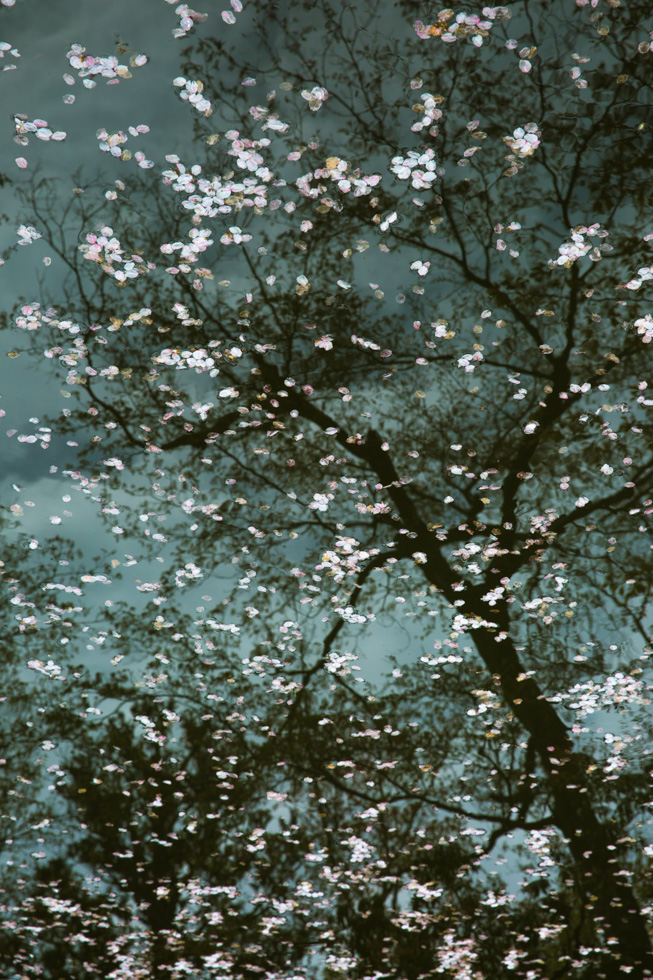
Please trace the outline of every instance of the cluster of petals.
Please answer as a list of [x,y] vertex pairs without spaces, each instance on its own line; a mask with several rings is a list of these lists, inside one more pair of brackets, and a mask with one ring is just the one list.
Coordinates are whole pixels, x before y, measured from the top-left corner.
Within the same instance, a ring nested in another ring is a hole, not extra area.
[[433,125],[442,118],[443,113],[438,107],[438,99],[429,93],[424,93],[419,97],[423,103],[421,118],[411,126],[411,132],[420,132],[425,129],[429,130],[430,135],[437,136],[437,128]]
[[[345,577],[359,573],[364,563],[372,556],[378,553],[378,549],[373,548],[368,551],[361,549],[358,541],[352,537],[343,537],[336,540],[335,549],[329,549],[322,554],[320,563],[316,566],[316,570],[328,569],[334,578],[335,582],[341,582]],[[314,497],[324,497],[328,507],[329,499],[333,499],[333,495],[321,495],[315,494]],[[326,510],[326,506],[318,508]]]
[[622,288],[626,288],[632,291],[638,290],[644,282],[653,279],[653,266],[649,267],[643,267],[638,270],[636,276],[624,284]]
[[241,0],[230,0],[230,5],[233,10],[223,10],[221,13],[222,20],[227,24],[231,25],[235,24],[236,20],[235,13],[239,13],[242,11],[243,7]]
[[354,334],[351,337],[351,342],[356,345],[358,345],[364,349],[368,349],[372,350],[377,351],[381,349],[379,345],[372,341],[367,340]]
[[596,223],[589,226],[579,226],[571,230],[571,236],[569,241],[563,243],[558,250],[559,254],[557,258],[549,262],[550,267],[562,266],[568,268],[581,257],[587,256],[593,261],[600,261],[602,252],[612,249],[607,243],[600,245],[594,245],[585,238],[605,238],[610,234]]
[[322,512],[326,512],[328,509],[329,503],[334,499],[333,494],[329,493],[330,494],[313,493],[313,501],[309,503],[308,508]]
[[[244,207],[265,207],[267,203],[267,189],[262,181],[272,180],[272,174],[266,167],[258,167],[255,176],[236,181],[231,177],[226,178],[216,175],[210,178],[202,177],[200,165],[193,165],[189,170],[181,163],[176,155],[169,155],[165,159],[174,165],[174,169],[163,171],[163,181],[177,192],[188,194],[182,202],[184,209],[191,211],[199,218],[214,217],[219,213],[227,214],[235,211],[239,211]],[[250,156],[244,155],[237,158],[238,165],[251,169],[254,163]]]
[[512,135],[504,137],[504,141],[510,148],[515,153],[522,157],[527,157],[533,154],[540,144],[541,140],[541,132],[536,124],[531,122],[522,127],[518,127],[514,130]]
[[414,29],[420,40],[435,37],[446,43],[453,43],[469,36],[476,47],[480,47],[495,22],[509,18],[511,12],[504,6],[482,8],[482,15],[460,12],[456,14],[450,9],[443,10],[438,15],[435,23],[426,26],[419,20],[414,22]]
[[[136,254],[126,259],[119,241],[114,235],[112,227],[105,226],[100,229],[100,234],[90,233],[86,235],[86,241],[78,247],[86,259],[97,262],[105,272],[114,278],[120,283],[124,283],[128,280],[137,278],[141,272],[146,270],[142,258]],[[114,267],[119,264],[119,268]]]
[[219,373],[213,353],[205,348],[187,349],[186,350],[166,348],[152,359],[154,363],[172,366],[178,370],[193,369],[199,374],[209,371],[210,377],[215,377]]
[[[18,328],[29,331],[34,331],[38,329],[43,325],[61,325],[54,309],[50,308],[43,310],[38,302],[32,303],[23,305],[20,309],[20,313],[15,319],[15,324]],[[78,332],[79,328],[77,326],[74,332]]]
[[176,154],[171,154],[166,156],[166,161],[174,165],[175,169],[165,170],[162,174],[164,184],[172,186],[176,192],[193,191],[196,189],[196,180],[202,172],[201,166],[196,164],[189,169],[182,163]]
[[270,139],[264,137],[258,140],[253,140],[246,138],[241,138],[238,131],[232,130],[226,134],[231,140],[231,145],[227,152],[229,156],[234,158],[235,165],[238,170],[244,170],[254,176],[243,181],[229,184],[233,195],[242,200],[242,205],[264,207],[267,202],[267,189],[259,182],[268,183],[273,180],[274,174],[265,164],[264,157],[260,151],[265,149],[271,145]]
[[336,182],[339,190],[344,193],[353,192],[353,197],[365,196],[371,194],[371,189],[377,186],[381,180],[381,174],[362,175],[359,167],[350,171],[348,162],[337,158],[328,158],[326,162],[327,166],[315,171],[315,176],[319,178],[328,178]]
[[175,573],[175,580],[177,587],[182,587],[187,584],[188,581],[198,579],[203,577],[203,572],[198,566],[191,562],[189,562],[182,568],[178,569]]
[[232,226],[222,235],[220,240],[222,244],[238,244],[245,243],[251,240],[252,236],[243,232],[239,226]]
[[642,342],[648,344],[653,340],[653,318],[649,313],[643,317],[638,318],[634,321],[634,325],[637,329],[638,334],[642,337]]
[[47,121],[43,119],[37,119],[30,121],[27,116],[22,114],[14,114],[14,120],[16,131],[14,139],[17,144],[25,146],[29,144],[29,135],[32,134],[41,140],[46,141],[52,140],[57,141],[63,141],[66,137],[66,132],[60,131],[53,131],[48,125]]
[[43,237],[34,226],[21,224],[18,229],[17,232],[19,239],[18,244],[23,245],[29,244]]
[[121,146],[127,142],[128,138],[126,134],[122,131],[110,134],[103,128],[97,131],[96,135],[99,141],[99,146],[101,151],[108,152],[113,156],[117,157],[121,157],[122,153]]
[[409,150],[406,156],[396,156],[392,158],[390,169],[400,180],[410,179],[414,189],[429,189],[437,178],[435,156],[433,149],[428,148],[423,152]]
[[613,675],[609,675],[602,683],[592,679],[575,685],[561,696],[565,698],[573,699],[569,706],[577,711],[580,717],[588,715],[601,710],[608,706],[624,703],[634,704],[638,703],[645,704],[649,703],[646,697],[645,685],[631,676],[618,671]]
[[182,100],[187,101],[200,112],[207,117],[211,115],[213,111],[212,103],[202,95],[204,88],[203,84],[200,80],[194,79],[187,79],[181,75],[172,80],[175,87],[180,89],[179,94]]
[[[185,3],[181,3],[175,9],[175,13],[180,19],[179,26],[172,30],[173,38],[178,39],[184,37],[189,33],[195,24],[206,20],[209,14],[196,12]],[[177,0],[166,0],[167,3],[172,4]]]
[[457,366],[463,369],[467,373],[472,373],[479,362],[483,361],[483,354],[479,351],[472,353],[467,353],[458,358],[457,362]]
[[411,270],[415,271],[421,277],[426,276],[429,270],[430,266],[430,262],[428,261],[424,262],[420,260],[415,260],[417,261],[412,262],[410,266]]
[[189,231],[190,243],[185,243],[180,241],[176,241],[171,243],[165,243],[160,246],[162,254],[169,255],[178,252],[181,260],[186,263],[195,263],[199,255],[206,250],[209,246],[213,244],[213,239],[210,237],[211,233],[208,229],[194,227]]
[[[51,678],[57,677],[62,671],[62,667],[54,663],[54,661],[50,658],[46,664],[42,660],[32,659],[27,662],[27,666],[31,669],[36,670]],[[23,624],[21,620],[21,627]]]
[[317,347],[325,350],[329,350],[333,349],[333,339],[331,335],[326,334],[318,338],[313,344]]
[[309,103],[309,109],[312,111],[317,112],[328,98],[329,94],[326,88],[319,86],[315,86],[310,90],[302,90],[300,94],[303,99]]
[[134,155],[134,159],[136,160],[139,167],[143,169],[151,169],[154,165],[153,161],[146,158],[144,153],[141,151],[137,151]]
[[[122,131],[109,134],[106,129],[102,128],[98,130],[96,135],[99,141],[99,146],[101,151],[108,152],[113,156],[123,159],[131,159],[131,152],[120,148],[128,141],[128,136]],[[146,170],[154,166],[153,161],[147,160],[142,152],[138,152],[134,155],[140,167]],[[149,132],[149,127],[145,125],[140,125],[135,127],[131,125],[128,129],[129,135],[136,136]]]
[[588,82],[582,75],[582,70],[580,65],[586,64],[591,60],[588,57],[575,53],[571,56],[576,63],[577,64],[568,71],[577,89],[586,89],[588,86]]
[[226,135],[232,142],[227,154],[235,158],[236,167],[256,174],[259,178],[265,181],[272,180],[273,173],[265,166],[264,159],[260,151],[270,146],[271,142],[267,137],[259,140],[253,140],[240,137],[239,131],[231,130]]
[[177,301],[172,305],[172,310],[184,326],[201,326],[203,321],[191,317],[189,308],[183,304]]
[[129,313],[123,321],[112,318],[111,324],[106,328],[110,331],[114,332],[122,326],[130,326],[137,322],[143,320],[147,323],[152,322],[148,319],[152,313],[152,309],[147,307],[143,307],[138,310]]
[[[83,79],[85,87],[90,88],[94,87],[96,83],[92,77],[98,75],[114,82],[130,77],[129,67],[119,62],[116,56],[99,57],[86,54],[86,48],[80,44],[74,43],[66,56],[72,68],[76,70],[79,78]],[[134,67],[141,67],[147,63],[147,56],[142,53],[131,58],[130,64]]]
[[497,624],[483,619],[481,617],[469,616],[460,613],[455,615],[452,624],[453,630],[457,633],[463,633],[473,629],[486,628],[495,629]]
[[326,166],[304,175],[296,180],[295,185],[302,196],[315,199],[327,191],[324,184],[311,185],[314,180],[329,180],[336,183],[339,190],[345,194],[353,193],[354,198],[369,195],[372,189],[379,184],[382,178],[379,174],[363,175],[359,167],[350,171],[348,161],[335,157],[329,157],[326,161]]
[[289,124],[285,123],[279,119],[278,115],[270,110],[268,107],[258,106],[250,106],[249,114],[257,121],[260,122],[263,130],[270,130],[281,133],[287,132],[289,128]]
[[[15,58],[21,57],[19,51],[8,42],[2,41],[4,42],[0,42],[0,60],[4,58],[6,51]],[[2,71],[14,70],[17,66],[14,63],[10,63],[2,67]]]

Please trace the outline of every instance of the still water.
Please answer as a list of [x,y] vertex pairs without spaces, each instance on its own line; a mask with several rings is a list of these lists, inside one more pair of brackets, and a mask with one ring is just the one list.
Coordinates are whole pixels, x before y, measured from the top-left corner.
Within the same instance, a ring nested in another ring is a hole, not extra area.
[[4,131],[0,149],[2,540],[0,962],[9,980],[107,978],[451,980],[651,977],[650,607],[653,486],[650,343],[653,338],[650,185],[653,37],[647,2],[547,0],[444,10],[413,2],[188,4],[164,1],[1,2]]

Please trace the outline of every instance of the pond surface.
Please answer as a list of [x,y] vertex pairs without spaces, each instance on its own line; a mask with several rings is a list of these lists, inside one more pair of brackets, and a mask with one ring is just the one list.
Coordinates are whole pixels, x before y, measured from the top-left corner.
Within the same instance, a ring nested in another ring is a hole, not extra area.
[[440,10],[414,2],[202,4],[1,0],[0,42],[5,130],[0,146],[2,558],[0,963],[9,980],[110,978],[452,980],[651,977],[651,609],[653,234],[650,212],[653,36],[647,2],[548,0]]

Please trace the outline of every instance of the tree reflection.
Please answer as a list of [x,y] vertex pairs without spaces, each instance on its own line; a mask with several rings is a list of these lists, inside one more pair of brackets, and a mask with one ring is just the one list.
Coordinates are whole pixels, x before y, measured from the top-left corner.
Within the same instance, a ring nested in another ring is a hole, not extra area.
[[[114,668],[98,674],[73,660],[37,730],[55,732],[63,747],[45,863],[7,876],[8,908],[19,925],[7,935],[7,958],[26,976],[141,976],[580,977],[650,976],[649,879],[641,858],[648,796],[645,666],[651,556],[647,538],[653,474],[647,423],[647,345],[653,332],[642,298],[650,246],[646,211],[650,92],[641,40],[643,4],[566,12],[559,3],[503,8],[461,22],[447,12],[409,37],[396,9],[381,32],[374,9],[259,5],[254,66],[207,34],[187,52],[184,79],[202,78],[215,114],[199,118],[188,160],[168,159],[162,182],[126,179],[97,207],[90,188],[61,208],[47,181],[30,187],[30,217],[70,269],[65,299],[45,296],[16,319],[66,377],[73,396],[55,431],[80,443],[68,474],[140,556],[161,560],[160,580],[137,585],[156,604],[118,602],[101,617]],[[94,614],[83,602],[73,616],[72,632]],[[240,81],[252,75],[277,89],[270,95]],[[64,618],[60,607],[46,627],[58,639]],[[21,632],[25,646],[40,645],[39,633]],[[39,569],[21,598],[38,591]]]

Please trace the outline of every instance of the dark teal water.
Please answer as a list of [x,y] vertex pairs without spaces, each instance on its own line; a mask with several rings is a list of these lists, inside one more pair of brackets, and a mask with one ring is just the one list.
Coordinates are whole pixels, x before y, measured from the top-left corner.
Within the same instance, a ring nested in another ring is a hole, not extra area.
[[650,197],[652,38],[646,3],[525,2],[440,11],[413,3],[250,3],[197,11],[158,0],[45,4],[1,6],[4,130],[2,145],[2,634],[0,962],[7,978],[264,978],[272,980],[650,977],[650,828],[651,348],[653,333]]

